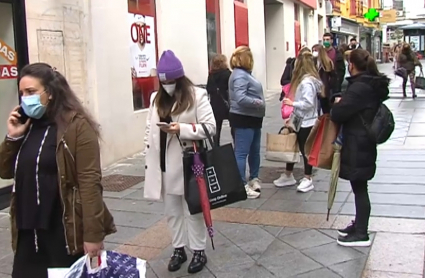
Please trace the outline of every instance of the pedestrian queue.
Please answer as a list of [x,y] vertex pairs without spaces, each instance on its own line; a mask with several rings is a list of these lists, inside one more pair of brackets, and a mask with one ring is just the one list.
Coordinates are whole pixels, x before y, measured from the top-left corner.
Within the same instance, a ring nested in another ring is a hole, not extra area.
[[373,179],[376,170],[377,150],[377,144],[385,142],[389,137],[394,128],[394,122],[390,111],[382,104],[389,96],[389,79],[378,71],[375,61],[367,50],[357,49],[350,52],[348,69],[351,76],[347,78],[348,84],[346,92],[342,94],[333,94],[334,103],[331,110],[331,121],[341,126],[340,140],[342,145],[339,177],[350,182],[354,195],[356,211],[355,219],[346,228],[338,230],[339,235],[338,244],[344,246],[370,246],[371,242],[368,232],[368,228],[371,206],[368,191],[368,181]]
[[227,58],[224,54],[216,54],[212,59],[210,64],[211,64],[210,74],[209,74],[206,88],[208,93],[216,122],[216,130],[215,143],[220,146],[220,140],[223,121],[229,118],[229,111],[230,107],[229,102],[229,80],[231,73],[228,67]]
[[[312,128],[317,120],[319,103],[318,98],[324,89],[323,83],[321,82],[319,74],[317,70],[313,55],[310,51],[305,51],[297,57],[288,94],[283,100],[283,104],[292,108],[292,112],[284,125],[296,134],[296,138],[298,147],[302,154],[304,163],[304,176],[300,181],[297,190],[304,193],[314,189],[312,178],[312,166],[308,164],[308,159],[304,150],[304,146]],[[297,183],[293,174],[295,164],[287,162],[285,173],[281,174],[280,178],[274,181],[275,187],[283,187],[292,186]]]
[[[235,49],[230,59],[230,67],[233,70],[229,80],[230,110],[229,117],[230,125],[234,133],[234,144],[236,160],[238,165],[240,175],[245,186],[248,198],[252,199],[260,197],[261,186],[259,178],[259,174],[261,158],[260,155],[262,126],[266,108],[264,94],[262,85],[252,74],[254,63],[252,52],[248,46],[241,46]],[[247,159],[249,167],[249,180],[246,179],[246,169]]]
[[145,177],[144,198],[158,200],[162,198],[164,202],[168,225],[171,232],[174,251],[168,264],[168,271],[178,271],[187,259],[185,245],[193,250],[193,256],[188,267],[188,273],[195,273],[201,271],[207,262],[205,251],[206,245],[206,228],[202,213],[191,215],[185,197],[185,181],[182,160],[182,152],[193,146],[193,141],[202,141],[207,139],[207,132],[213,137],[216,131],[216,122],[212,108],[208,99],[207,90],[196,87],[186,76],[182,63],[170,49],[161,54],[157,67],[159,82],[159,91],[151,95],[150,106],[147,118],[145,136]]
[[116,232],[113,218],[103,201],[101,180],[102,178],[99,143],[100,135],[99,126],[84,108],[63,75],[54,68],[44,63],[36,63],[25,66],[21,71],[19,78],[19,92],[22,103],[11,112],[7,122],[8,133],[0,148],[0,179],[14,179],[10,208],[12,243],[12,248],[15,254],[13,263],[12,278],[26,278],[31,277],[48,278],[48,268],[68,268],[85,254],[92,258],[100,255],[103,249],[105,236]]

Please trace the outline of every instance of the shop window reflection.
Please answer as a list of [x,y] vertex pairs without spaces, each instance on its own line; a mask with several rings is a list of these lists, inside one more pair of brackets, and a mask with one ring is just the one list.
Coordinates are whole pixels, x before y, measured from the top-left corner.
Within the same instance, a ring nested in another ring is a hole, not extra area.
[[128,13],[129,38],[130,64],[132,84],[133,104],[134,110],[141,110],[149,107],[151,94],[158,89],[158,84],[156,76],[157,52],[157,43],[155,15],[155,0],[128,0]]

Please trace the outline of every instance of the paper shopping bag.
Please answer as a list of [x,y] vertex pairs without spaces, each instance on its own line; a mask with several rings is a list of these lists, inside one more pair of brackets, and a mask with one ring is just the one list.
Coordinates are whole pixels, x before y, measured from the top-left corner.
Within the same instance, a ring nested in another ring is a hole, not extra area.
[[329,114],[324,114],[318,118],[315,124],[310,133],[305,145],[305,152],[308,159],[308,164],[314,167],[331,170],[332,166],[332,163],[334,151],[333,144],[339,132],[339,128],[336,124],[331,121]]
[[282,129],[278,134],[273,134],[267,133],[266,152],[265,158],[271,161],[275,161],[287,163],[297,163],[300,161],[299,148],[297,140],[297,136],[295,133],[291,133],[286,129]]

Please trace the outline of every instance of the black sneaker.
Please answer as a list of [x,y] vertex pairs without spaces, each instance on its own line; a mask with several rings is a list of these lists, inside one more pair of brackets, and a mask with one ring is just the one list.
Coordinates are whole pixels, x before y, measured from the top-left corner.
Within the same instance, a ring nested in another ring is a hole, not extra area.
[[188,269],[188,273],[194,274],[195,273],[202,271],[207,262],[207,258],[205,253],[202,249],[201,251],[194,251],[193,257],[192,260],[189,265]]
[[168,269],[171,273],[180,269],[183,263],[187,261],[187,256],[184,247],[180,248],[176,248],[173,253],[169,262],[168,267]]
[[358,233],[354,233],[352,234],[348,234],[348,235],[344,237],[340,236],[337,241],[337,244],[342,246],[349,247],[368,247],[371,245],[371,241],[368,235],[362,235]]
[[338,229],[338,234],[343,237],[347,236],[347,235],[355,233],[356,229],[355,231],[355,222],[353,221],[352,220],[351,224],[349,224],[346,228],[342,229]]

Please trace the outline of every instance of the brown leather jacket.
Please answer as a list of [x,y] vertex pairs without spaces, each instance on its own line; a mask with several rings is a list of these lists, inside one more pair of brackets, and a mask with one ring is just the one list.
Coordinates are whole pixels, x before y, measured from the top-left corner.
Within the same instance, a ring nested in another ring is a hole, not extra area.
[[[98,138],[88,122],[81,115],[73,113],[69,117],[68,123],[63,131],[57,131],[57,142],[56,157],[58,169],[58,181],[63,212],[62,222],[64,227],[68,254],[73,255],[84,252],[83,243],[88,242],[96,243],[104,240],[105,236],[116,232],[116,228],[111,214],[104,203],[102,195],[100,154]],[[14,171],[15,161],[23,140],[11,141],[6,139],[0,146],[0,177],[4,179],[14,179]],[[13,192],[12,195],[10,209],[12,241],[12,250],[16,251],[18,235],[16,224],[16,200]]]

